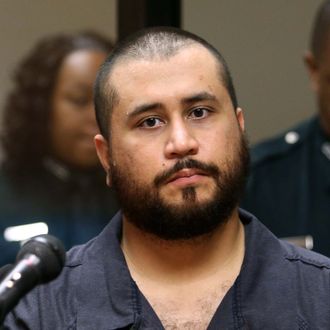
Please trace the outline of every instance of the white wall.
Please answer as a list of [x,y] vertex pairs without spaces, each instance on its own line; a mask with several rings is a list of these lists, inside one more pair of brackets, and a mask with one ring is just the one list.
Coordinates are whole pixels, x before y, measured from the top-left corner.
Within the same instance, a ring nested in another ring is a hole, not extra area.
[[316,10],[322,0],[187,0],[183,0],[183,28],[200,35],[212,43],[222,52],[228,63],[233,76],[240,104],[245,110],[248,134],[251,142],[257,141],[263,138],[274,134],[311,115],[316,111],[313,94],[310,89],[308,78],[302,59],[303,54],[308,45],[311,26]]

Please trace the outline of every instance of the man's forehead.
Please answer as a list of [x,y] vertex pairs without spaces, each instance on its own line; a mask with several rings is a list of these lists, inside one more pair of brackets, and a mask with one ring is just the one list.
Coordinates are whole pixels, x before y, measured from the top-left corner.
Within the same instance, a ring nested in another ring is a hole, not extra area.
[[[204,94],[203,101],[212,99],[210,97],[206,98],[205,95],[211,95],[214,101],[220,104],[229,98],[228,91],[220,72],[219,65],[213,54],[203,47],[194,46],[184,49],[172,56],[167,58],[138,59],[134,58],[129,58],[117,64],[108,81],[107,92],[111,91],[112,99],[114,101],[112,111],[119,105],[125,106],[125,112],[128,113],[142,105],[143,109],[153,107],[159,109],[169,102],[178,102],[184,104],[188,98],[190,103],[192,98],[195,100],[197,94],[200,101],[202,101],[200,95]],[[177,56],[176,60],[170,61]]]
[[[223,77],[223,69],[221,64],[215,56],[207,49],[203,46],[198,44],[193,44],[179,49],[178,51],[168,56],[136,57],[124,57],[118,60],[111,71],[107,79],[110,86],[120,94],[120,89],[129,86],[135,77],[140,77],[144,83],[150,78],[150,73],[156,81],[158,78],[157,73],[159,73],[159,78],[165,75],[175,75],[177,70],[183,72],[190,72],[194,70],[200,74],[205,73],[205,76],[216,76],[222,85],[224,84]],[[144,75],[148,72],[148,76]]]

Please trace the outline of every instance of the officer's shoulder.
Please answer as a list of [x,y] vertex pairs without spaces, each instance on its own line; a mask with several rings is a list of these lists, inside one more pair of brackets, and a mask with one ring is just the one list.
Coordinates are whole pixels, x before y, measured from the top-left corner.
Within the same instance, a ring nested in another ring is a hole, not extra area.
[[253,165],[257,165],[264,162],[278,158],[285,157],[298,148],[305,142],[316,124],[317,118],[313,117],[287,130],[276,136],[259,143],[252,147],[251,152],[251,159]]

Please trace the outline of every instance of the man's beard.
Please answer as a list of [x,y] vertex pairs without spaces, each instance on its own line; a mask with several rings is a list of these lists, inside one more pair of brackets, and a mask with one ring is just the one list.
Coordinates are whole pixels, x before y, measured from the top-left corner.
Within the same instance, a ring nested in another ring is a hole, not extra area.
[[[143,231],[154,235],[165,240],[187,240],[211,233],[222,224],[226,223],[236,207],[243,192],[249,168],[249,157],[248,144],[242,133],[231,162],[227,160],[222,170],[214,164],[206,164],[191,158],[180,160],[170,169],[162,173],[155,178],[152,186],[140,183],[134,176],[134,164],[128,169],[123,169],[112,165],[110,170],[113,186],[123,213],[130,222]],[[185,168],[199,169],[215,181],[215,188],[211,197],[206,201],[198,201],[196,187],[187,187],[182,189],[182,202],[177,204],[171,204],[163,200],[159,194],[159,189],[174,173]]]

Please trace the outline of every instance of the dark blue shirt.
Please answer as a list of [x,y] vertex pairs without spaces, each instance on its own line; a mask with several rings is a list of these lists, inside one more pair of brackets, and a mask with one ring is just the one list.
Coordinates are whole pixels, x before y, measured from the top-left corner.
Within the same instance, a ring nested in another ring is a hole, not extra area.
[[[254,217],[241,209],[240,217],[245,229],[245,241],[246,247],[244,260],[239,276],[220,304],[207,329],[330,329],[330,260],[316,253],[299,248],[279,240]],[[163,329],[157,316],[131,277],[120,246],[121,232],[122,228],[121,215],[117,214],[99,236],[85,244],[69,250],[65,268],[59,278],[47,285],[39,286],[24,298],[6,320],[6,326],[10,329],[96,329],[100,330],[129,329]]]

